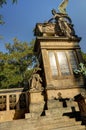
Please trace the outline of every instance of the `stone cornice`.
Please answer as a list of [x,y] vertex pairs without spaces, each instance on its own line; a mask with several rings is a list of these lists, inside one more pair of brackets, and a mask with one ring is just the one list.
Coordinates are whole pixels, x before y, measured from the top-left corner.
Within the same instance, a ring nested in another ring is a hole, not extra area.
[[58,49],[63,48],[67,48],[65,49],[72,48],[80,48],[78,43],[80,43],[78,42],[82,39],[80,38],[73,38],[71,39],[63,37],[47,36],[49,37],[37,37],[36,40],[34,48],[34,51],[38,50],[36,49],[40,47],[39,46],[42,48],[50,48],[54,49],[52,48],[56,49],[54,48],[60,48]]
[[64,37],[52,36],[48,36],[46,37],[37,37],[36,40],[47,41],[73,41],[80,42],[81,38],[81,37],[70,38]]

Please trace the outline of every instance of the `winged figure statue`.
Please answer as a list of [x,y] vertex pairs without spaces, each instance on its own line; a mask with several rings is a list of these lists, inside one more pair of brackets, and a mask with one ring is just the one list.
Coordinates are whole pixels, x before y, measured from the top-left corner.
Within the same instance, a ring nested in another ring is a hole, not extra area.
[[67,14],[66,9],[66,8],[68,4],[69,0],[63,0],[59,6],[58,8],[59,12],[63,14]]

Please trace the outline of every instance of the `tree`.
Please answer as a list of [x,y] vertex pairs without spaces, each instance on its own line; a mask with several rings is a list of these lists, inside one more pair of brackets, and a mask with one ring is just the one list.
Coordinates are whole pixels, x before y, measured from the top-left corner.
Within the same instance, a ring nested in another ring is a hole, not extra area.
[[[7,4],[7,0],[0,0],[0,7],[3,7],[4,4]],[[3,17],[1,13],[0,16],[0,23],[1,25],[5,23],[3,20]],[[17,2],[17,0],[11,0],[13,4]],[[0,40],[2,38],[1,34],[0,36]]]
[[[7,0],[0,0],[0,7],[1,7],[5,4],[7,4]],[[17,3],[17,0],[12,0],[13,5],[16,1]]]
[[84,61],[85,66],[86,64],[86,53],[82,52],[82,56]]
[[[7,0],[0,0],[0,7],[3,7],[4,4],[7,4]],[[6,22],[3,21],[3,17],[0,13],[0,24],[4,24]],[[13,4],[17,2],[17,0],[11,0]]]
[[3,17],[4,16],[0,15],[0,24],[4,24]]
[[6,49],[9,51],[6,53],[0,53],[0,88],[7,88],[20,87],[27,86],[28,82],[29,79],[33,71],[34,64],[36,63],[36,57],[33,51],[33,46],[34,40],[32,40],[31,44],[30,44],[26,42],[22,42],[15,38],[13,44],[8,43],[7,45],[6,43]]

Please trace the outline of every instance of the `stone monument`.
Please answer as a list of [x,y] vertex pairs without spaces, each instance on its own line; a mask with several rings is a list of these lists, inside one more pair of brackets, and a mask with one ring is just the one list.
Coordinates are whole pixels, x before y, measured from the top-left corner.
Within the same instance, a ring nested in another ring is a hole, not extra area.
[[[47,22],[41,23],[37,23],[34,30],[34,34],[36,37],[34,48],[34,50],[37,54],[39,65],[35,70],[29,80],[29,89],[27,90],[22,88],[2,90],[0,92],[0,122],[11,121],[17,119],[26,118],[30,118],[27,120],[20,120],[12,122],[9,122],[5,124],[0,124],[0,130],[18,129],[18,130],[22,129],[26,130],[27,129],[41,130],[47,129],[52,130],[61,128],[61,127],[65,129],[74,129],[74,130],[78,129],[79,125],[76,128],[76,122],[71,122],[68,118],[62,117],[65,116],[65,115],[71,117],[72,114],[74,118],[76,114],[79,109],[84,122],[86,122],[86,104],[85,99],[86,97],[82,97],[80,94],[86,95],[86,90],[85,88],[83,76],[74,74],[75,70],[79,71],[77,72],[82,72],[83,65],[81,68],[78,68],[80,63],[82,62],[83,64],[83,60],[81,54],[81,50],[79,44],[81,38],[76,35],[74,28],[74,26],[71,19],[68,15],[66,11],[67,3],[68,5],[68,0],[63,0],[59,7],[58,8],[59,12],[58,12],[54,9],[53,8],[51,12],[52,14],[52,18],[50,18]],[[76,97],[76,99],[74,102],[74,97]],[[9,126],[8,123],[12,123]],[[69,127],[71,123],[72,127]],[[16,122],[18,124],[15,126]],[[45,117],[40,117],[40,116],[44,116]],[[59,120],[60,122],[57,121]],[[82,126],[80,129],[81,130]]]
[[[74,26],[71,19],[68,15],[66,11],[66,7],[68,3],[68,0],[64,0],[60,5],[58,8],[59,12],[58,12],[54,9],[52,9],[52,18],[50,18],[47,22],[41,23],[37,23],[34,30],[34,35],[36,36],[36,40],[34,48],[34,51],[37,52],[39,63],[42,70],[42,71],[41,75],[43,80],[44,94],[44,100],[46,105],[46,109],[50,109],[57,108],[60,103],[57,104],[57,98],[59,101],[59,92],[60,94],[62,99],[64,99],[70,104],[69,102],[71,98],[80,93],[85,93],[84,81],[83,77],[78,76],[78,77],[75,76],[74,71],[74,70],[78,68],[79,63],[83,62],[83,60],[81,54],[81,49],[79,45],[81,38],[76,35],[74,28]],[[65,99],[70,99],[68,100]]]

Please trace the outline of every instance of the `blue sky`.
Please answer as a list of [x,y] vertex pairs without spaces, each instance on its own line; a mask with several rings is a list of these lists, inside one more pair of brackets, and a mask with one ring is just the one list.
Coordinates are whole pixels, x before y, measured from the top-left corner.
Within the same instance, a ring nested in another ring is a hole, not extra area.
[[[11,4],[11,0],[7,0],[8,2],[8,4],[3,6],[3,8],[0,8],[0,15],[1,13],[4,17],[4,21],[7,22],[3,25],[0,25],[0,36],[1,34],[4,38],[1,40],[0,41],[0,51],[5,51],[5,43],[13,43],[13,38],[15,37],[19,39],[21,41],[25,41],[29,42],[34,38],[33,34],[33,30],[36,24],[37,23],[41,23],[48,20],[52,17],[51,11],[53,8],[57,10],[58,12],[58,5],[63,1],[61,0],[18,0],[18,3],[13,5]],[[86,13],[86,0],[69,0],[69,2],[67,8],[68,15],[70,16],[74,25],[74,27],[75,31],[78,36],[82,37],[80,44],[82,51],[86,52]]]

